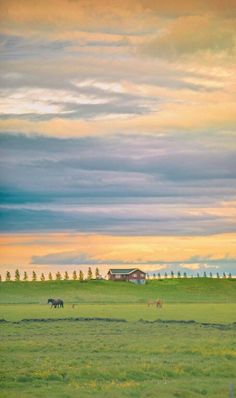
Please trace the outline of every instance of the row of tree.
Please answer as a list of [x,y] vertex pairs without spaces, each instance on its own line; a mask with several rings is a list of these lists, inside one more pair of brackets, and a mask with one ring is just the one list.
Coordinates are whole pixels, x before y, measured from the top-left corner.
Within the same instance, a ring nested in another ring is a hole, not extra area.
[[[41,273],[39,277],[38,276],[35,271],[32,271],[32,275],[29,278],[29,274],[25,271],[22,276],[19,271],[19,269],[16,269],[13,277],[9,271],[7,271],[5,277],[5,281],[22,281],[20,280],[27,281],[36,281],[40,280],[41,281],[45,281],[46,279],[51,280],[67,280],[71,279],[67,271],[66,270],[63,275],[59,270],[54,276],[50,271],[46,277],[45,273]],[[78,273],[75,269],[72,274],[72,279],[81,281],[81,282],[85,280],[92,280],[94,277],[91,267],[89,267],[86,276],[81,269]],[[95,279],[99,279],[100,277],[99,269],[97,268],[96,267],[95,274]],[[2,278],[0,274],[0,281],[2,281]]]
[[[19,281],[21,280],[26,281],[30,280],[34,281],[38,281],[38,280],[42,281],[49,280],[70,280],[70,279],[82,281],[86,280],[99,279],[101,278],[100,273],[98,268],[96,268],[94,276],[91,267],[88,267],[87,276],[81,270],[79,271],[73,270],[71,278],[66,270],[63,274],[59,271],[54,275],[50,272],[46,277],[45,273],[41,273],[39,277],[34,270],[30,278],[27,272],[25,272],[21,275],[18,269],[16,269],[13,277],[9,271],[6,272],[5,279],[7,281],[13,281],[11,280]],[[172,270],[169,276],[166,271],[163,276],[159,273],[157,274],[153,273],[152,275],[147,274],[147,279],[152,279],[175,278],[187,278],[189,277],[185,271],[182,275],[179,271],[176,275]],[[227,274],[223,272],[222,276],[218,273],[216,274],[216,278],[232,278],[231,272]],[[206,278],[208,277],[213,278],[212,272],[210,272],[208,276],[205,271],[202,276]],[[197,277],[201,277],[199,273],[197,273]],[[0,282],[3,280],[0,274]]]
[[[182,275],[179,271],[175,276],[175,274],[172,270],[169,277],[174,278],[187,278],[189,277],[185,271]],[[162,279],[163,277],[160,273],[156,274],[154,273],[151,275],[147,274],[147,278],[150,279],[150,278],[155,279]],[[232,274],[230,273],[227,274],[224,272],[223,271],[222,278],[232,278]],[[206,272],[204,272],[203,275],[204,278],[208,277],[213,278],[213,275],[211,271],[208,276]],[[216,276],[217,279],[221,278],[220,274],[217,271]],[[168,278],[168,275],[165,271],[164,278]],[[201,274],[197,273],[196,277],[200,278],[200,275]],[[193,278],[193,275],[192,276]]]

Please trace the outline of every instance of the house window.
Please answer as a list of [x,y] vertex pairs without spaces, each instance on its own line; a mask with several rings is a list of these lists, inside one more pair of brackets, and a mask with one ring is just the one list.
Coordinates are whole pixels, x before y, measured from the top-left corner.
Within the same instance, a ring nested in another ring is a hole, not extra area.
[[119,279],[120,277],[121,279],[121,275],[115,275],[115,278]]
[[133,277],[137,277],[137,273],[135,273],[134,272]]

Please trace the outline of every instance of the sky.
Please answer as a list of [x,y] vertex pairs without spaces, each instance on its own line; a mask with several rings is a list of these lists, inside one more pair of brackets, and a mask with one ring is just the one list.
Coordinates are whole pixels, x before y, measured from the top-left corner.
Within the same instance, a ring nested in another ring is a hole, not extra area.
[[0,77],[0,247],[1,252],[0,273],[4,276],[7,270],[47,272],[82,270],[98,267],[104,276],[110,267],[138,267],[149,273],[186,272],[190,275],[223,272],[236,274],[236,77],[235,72],[236,50],[236,0],[170,0],[166,2],[155,0],[37,0],[0,0],[0,23],[1,72]]

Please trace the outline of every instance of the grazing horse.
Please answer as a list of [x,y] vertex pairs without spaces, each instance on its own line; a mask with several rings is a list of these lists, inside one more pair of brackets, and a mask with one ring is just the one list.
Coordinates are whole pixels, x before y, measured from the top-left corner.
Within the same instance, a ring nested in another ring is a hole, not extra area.
[[156,307],[158,308],[162,308],[162,302],[159,298],[156,302]]
[[149,299],[147,303],[148,307],[152,306],[156,306],[158,308],[162,308],[162,301],[159,299],[158,299],[154,301],[150,300]]
[[55,299],[49,298],[48,300],[48,304],[51,303],[51,309],[52,307],[57,308],[64,307],[64,303],[63,300],[59,299]]

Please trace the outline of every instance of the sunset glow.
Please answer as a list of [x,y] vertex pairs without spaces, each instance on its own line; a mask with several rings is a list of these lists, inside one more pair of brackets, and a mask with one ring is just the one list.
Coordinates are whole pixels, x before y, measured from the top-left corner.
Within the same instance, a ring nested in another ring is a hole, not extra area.
[[194,274],[204,272],[236,274],[236,142],[235,138],[236,108],[236,85],[235,64],[236,58],[235,1],[174,0],[166,2],[147,0],[107,1],[85,0],[8,0],[1,3],[1,79],[0,122],[1,254],[0,273],[4,276],[6,271],[17,269],[42,272],[62,270],[87,269],[88,265],[98,267],[104,275],[110,265],[136,265],[151,273],[178,271]]

